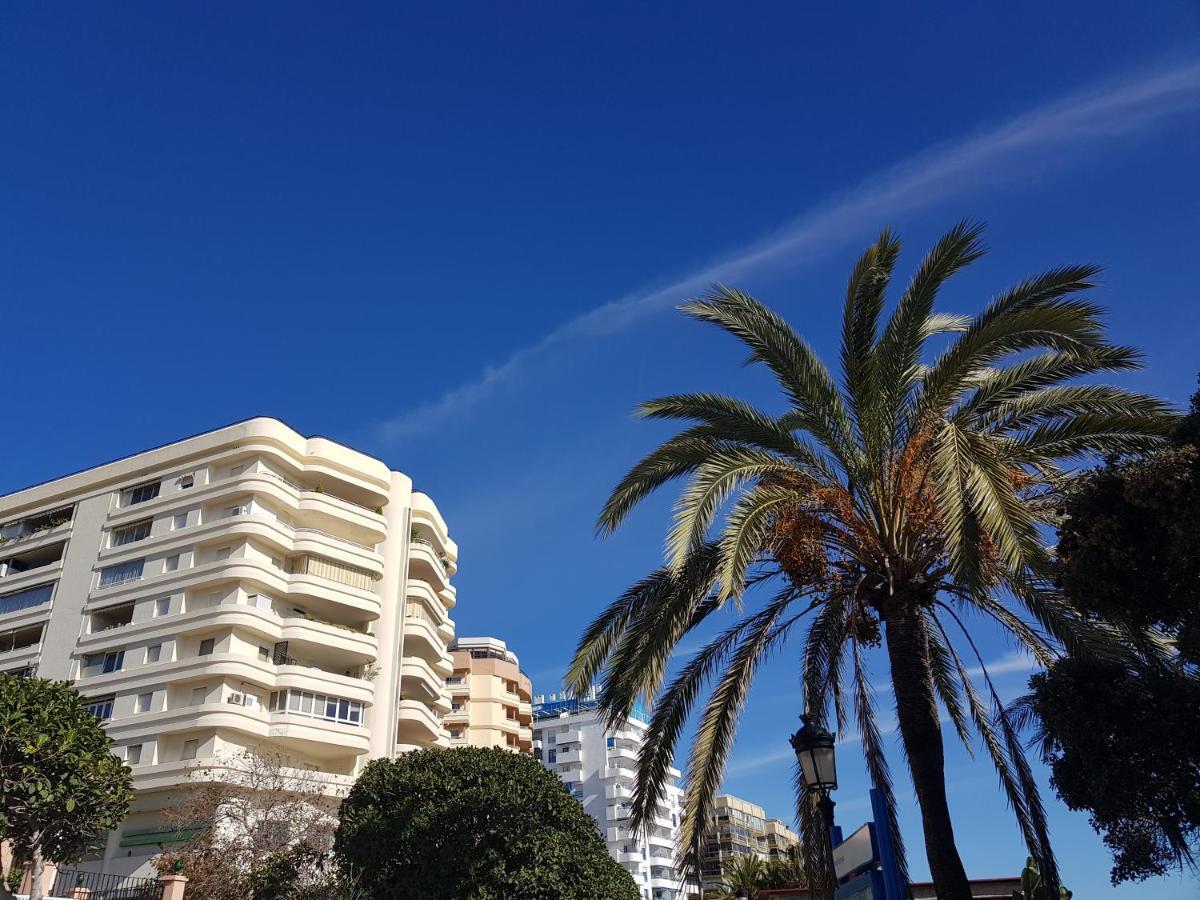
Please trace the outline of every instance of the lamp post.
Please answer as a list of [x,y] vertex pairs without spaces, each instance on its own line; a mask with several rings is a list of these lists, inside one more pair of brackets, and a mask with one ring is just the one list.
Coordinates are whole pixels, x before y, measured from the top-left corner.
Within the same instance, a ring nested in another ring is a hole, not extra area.
[[830,792],[837,788],[835,737],[806,713],[801,716],[803,726],[789,738],[800,767],[804,783],[810,795],[818,795],[817,805],[823,818],[825,835],[826,864],[832,884],[836,883],[833,860],[834,801],[830,798]]

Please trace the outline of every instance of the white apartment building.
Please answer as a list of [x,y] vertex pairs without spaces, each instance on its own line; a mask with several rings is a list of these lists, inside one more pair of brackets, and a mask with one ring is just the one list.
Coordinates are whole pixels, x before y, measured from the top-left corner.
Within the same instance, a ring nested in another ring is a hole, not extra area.
[[637,757],[648,729],[649,715],[639,706],[620,728],[606,729],[593,692],[586,700],[556,695],[534,697],[533,710],[534,757],[557,774],[598,824],[612,857],[631,873],[644,900],[679,900],[700,893],[694,883],[685,881],[676,866],[677,842],[682,794],[679,769],[669,768],[667,792],[645,834],[635,834],[629,827],[629,810],[635,782]]
[[0,671],[73,680],[133,771],[137,799],[131,817],[109,837],[103,864],[107,872],[142,873],[172,835],[163,833],[157,812],[194,767],[218,767],[240,751],[268,746],[339,791],[350,783],[369,759],[450,742],[442,717],[451,707],[445,680],[453,672],[449,654],[457,549],[434,503],[380,461],[321,437],[306,438],[275,419],[257,417],[0,497]]

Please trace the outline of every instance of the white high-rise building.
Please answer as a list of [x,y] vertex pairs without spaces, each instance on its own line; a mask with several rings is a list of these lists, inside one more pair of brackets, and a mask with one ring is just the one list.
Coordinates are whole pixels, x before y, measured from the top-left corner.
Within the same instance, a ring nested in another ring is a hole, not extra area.
[[73,680],[131,768],[137,797],[131,816],[109,838],[103,862],[106,872],[145,872],[153,855],[178,838],[162,830],[157,811],[195,767],[219,768],[238,753],[267,747],[336,790],[350,784],[369,759],[451,742],[442,716],[450,710],[451,642],[457,548],[433,502],[383,462],[321,437],[306,438],[275,419],[256,418],[169,444],[0,497],[0,672]]
[[699,892],[694,883],[685,881],[676,866],[677,840],[682,798],[679,769],[669,768],[666,794],[645,834],[635,834],[629,827],[629,810],[636,778],[637,758],[648,727],[649,717],[639,705],[622,727],[606,729],[593,692],[586,700],[554,695],[535,697],[533,708],[534,755],[548,768],[557,773],[585,809],[597,821],[612,857],[630,872],[645,900],[682,900]]

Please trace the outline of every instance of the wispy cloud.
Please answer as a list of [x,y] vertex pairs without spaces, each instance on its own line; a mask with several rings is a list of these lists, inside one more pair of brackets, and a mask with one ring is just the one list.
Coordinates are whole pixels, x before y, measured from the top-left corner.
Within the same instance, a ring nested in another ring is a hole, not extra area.
[[874,176],[812,208],[774,234],[664,286],[635,291],[567,321],[537,341],[513,352],[506,360],[484,369],[476,378],[449,391],[435,401],[403,412],[375,427],[382,442],[397,443],[429,432],[480,403],[549,350],[576,340],[613,334],[720,281],[727,281],[803,264],[902,215],[935,205],[982,188],[1023,183],[1029,176],[1028,165],[1037,160],[1045,162],[1039,172],[1077,166],[1082,152],[1091,155],[1107,140],[1147,131],[1175,115],[1200,107],[1200,63],[1191,62],[1119,80],[1051,102],[989,129],[932,148]]

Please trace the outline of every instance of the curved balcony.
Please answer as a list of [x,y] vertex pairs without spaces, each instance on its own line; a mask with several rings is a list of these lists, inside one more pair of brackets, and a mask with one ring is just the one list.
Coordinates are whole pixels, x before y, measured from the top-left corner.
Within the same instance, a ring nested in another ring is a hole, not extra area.
[[283,664],[276,667],[275,686],[280,689],[293,689],[333,695],[344,699],[361,701],[368,707],[374,698],[373,687],[370,681],[299,664]]
[[404,621],[404,654],[420,656],[432,665],[437,661],[446,657],[446,643],[438,634],[435,626],[426,619],[411,615],[406,615]]
[[439,625],[449,621],[447,609],[441,600],[438,593],[426,582],[410,578],[407,582],[407,590],[406,595],[410,602],[417,602],[424,606],[435,624]]
[[316,575],[304,574],[287,574],[264,560],[238,557],[202,564],[168,573],[146,576],[114,585],[94,588],[89,594],[87,612],[123,601],[143,599],[164,593],[236,582],[277,597],[310,598],[339,609],[355,611],[357,618],[370,621],[379,618],[381,603],[378,594]]
[[317,719],[290,712],[270,712],[269,717],[272,739],[278,741],[294,741],[318,747],[334,746],[357,755],[369,752],[369,732],[364,727]]
[[430,709],[424,704],[418,701],[405,699],[398,702],[398,723],[397,742],[401,744],[420,746],[428,746],[442,736],[442,724]]
[[[213,756],[187,760],[138,765],[132,768],[134,790],[139,791],[161,790],[188,783],[193,771],[202,770],[219,780],[224,780],[221,773],[228,773],[224,778],[243,780],[245,771],[229,756]],[[355,781],[355,776],[325,772],[313,773],[308,770],[289,770],[289,776],[299,781],[309,781],[325,795],[344,797]],[[348,751],[354,756],[359,755],[354,751]]]
[[302,654],[308,648],[345,666],[357,666],[373,663],[378,657],[378,645],[375,635],[304,616],[280,616],[270,611],[242,605],[223,604],[192,611],[129,624],[81,636],[78,642],[80,649],[94,652],[108,645],[216,631],[220,629],[237,628],[255,633],[270,642],[289,641],[294,651]]
[[439,556],[436,548],[432,542],[420,538],[410,542],[410,554],[409,571],[410,577],[425,581],[432,585],[435,591],[440,591],[450,586],[449,574],[446,565]]
[[[419,657],[410,656],[404,658],[401,668],[401,691],[404,696],[414,696],[420,693],[430,704],[440,704],[444,698],[443,686],[443,678],[437,674],[427,661]],[[449,710],[448,699],[445,704]]]

